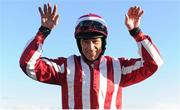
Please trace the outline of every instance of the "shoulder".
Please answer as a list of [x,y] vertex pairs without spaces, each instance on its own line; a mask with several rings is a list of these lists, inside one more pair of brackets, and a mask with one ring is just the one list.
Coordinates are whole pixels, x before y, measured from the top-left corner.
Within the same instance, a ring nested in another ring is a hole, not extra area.
[[103,56],[104,59],[108,60],[117,61],[121,61],[122,59],[122,61],[126,59],[123,57],[118,58],[110,56]]

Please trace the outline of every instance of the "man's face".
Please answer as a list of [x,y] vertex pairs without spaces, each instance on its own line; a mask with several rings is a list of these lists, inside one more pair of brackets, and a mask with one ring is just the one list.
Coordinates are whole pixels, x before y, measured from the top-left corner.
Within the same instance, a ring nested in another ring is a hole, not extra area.
[[81,39],[80,42],[82,50],[83,53],[88,60],[93,61],[97,59],[101,53],[102,51],[102,42],[101,38],[95,38],[91,39]]

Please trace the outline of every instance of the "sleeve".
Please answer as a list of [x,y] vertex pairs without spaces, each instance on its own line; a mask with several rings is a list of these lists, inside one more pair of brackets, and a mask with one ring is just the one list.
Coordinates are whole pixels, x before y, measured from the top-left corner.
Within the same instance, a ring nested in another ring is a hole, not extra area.
[[39,31],[34,38],[35,39],[32,39],[23,52],[20,58],[20,62],[19,60],[20,66],[21,68],[26,75],[33,79],[44,83],[60,85],[62,84],[63,74],[67,71],[65,70],[66,62],[66,58],[50,59],[43,57],[41,57],[42,51],[42,46],[44,41],[46,37],[46,34],[42,33],[44,32]]
[[154,73],[155,73],[160,66],[161,65],[163,64],[163,61],[158,50],[154,44],[153,43],[149,36],[144,35],[140,30],[136,35],[133,36],[137,43],[139,51],[141,58],[133,58],[129,59],[129,60],[124,58],[120,58],[121,67],[122,73],[121,79],[120,86],[124,87],[132,85],[142,81],[149,77]]

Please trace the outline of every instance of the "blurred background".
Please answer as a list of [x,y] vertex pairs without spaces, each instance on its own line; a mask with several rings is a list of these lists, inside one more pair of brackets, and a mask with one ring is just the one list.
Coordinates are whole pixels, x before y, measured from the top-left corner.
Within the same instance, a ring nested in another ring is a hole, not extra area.
[[95,13],[100,15],[104,18],[108,25],[109,35],[107,41],[107,49],[104,55],[109,55],[113,57],[120,57],[133,58],[139,57],[137,50],[137,46],[135,41],[129,34],[124,23],[125,15],[130,7],[136,5],[141,7],[144,11],[140,27],[144,33],[150,35],[160,52],[164,61],[164,65],[150,78],[140,83],[123,89],[123,109],[138,109],[146,110],[144,109],[180,110],[180,34],[180,0],[0,0],[0,109],[5,110],[40,110],[56,110],[61,108],[61,87],[53,85],[45,84],[35,81],[26,76],[21,70],[19,66],[19,59],[26,44],[30,39],[34,37],[40,26],[40,15],[38,11],[38,7],[49,2],[53,5],[58,4],[58,12],[60,15],[59,25],[53,30],[46,40],[43,47],[43,56],[51,58],[55,58],[60,56],[67,57],[73,54],[79,54],[74,37],[74,30],[77,19],[82,15],[89,13]]

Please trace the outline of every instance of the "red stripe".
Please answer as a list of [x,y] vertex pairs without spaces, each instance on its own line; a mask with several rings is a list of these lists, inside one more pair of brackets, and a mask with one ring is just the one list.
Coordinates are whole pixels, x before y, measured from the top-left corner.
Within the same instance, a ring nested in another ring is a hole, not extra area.
[[74,107],[75,109],[79,109],[82,108],[82,68],[80,62],[80,57],[74,57],[75,65],[75,70],[74,85],[74,103],[75,103]]
[[[29,62],[30,59],[30,60],[34,53],[35,53],[36,50],[33,49],[32,51],[32,48],[35,48],[35,46],[34,43],[36,43],[34,39],[30,44],[30,45],[28,45],[28,47],[24,50],[23,54],[21,55],[21,58],[20,58],[20,66],[24,72],[24,73],[26,73],[26,67],[28,62]],[[36,49],[37,49],[37,48]]]
[[[62,108],[65,109],[69,109],[68,102],[68,91],[67,78],[67,69],[65,69],[65,74],[60,74],[59,76],[61,80],[60,79],[61,83],[61,85],[62,87],[61,86],[62,92]],[[67,58],[64,64],[65,68],[67,68]]]
[[104,108],[106,109],[110,109],[111,105],[112,96],[114,91],[114,73],[113,69],[112,60],[110,57],[106,57],[107,61],[107,90],[105,99]]
[[[144,47],[142,45],[142,55],[145,62],[144,61],[143,67],[138,68],[140,69],[134,70],[130,73],[125,75],[122,75],[121,80],[121,86],[124,87],[129,86],[133,84],[135,84],[144,80],[150,76],[157,70],[157,66],[156,64],[153,60],[150,55]],[[129,63],[131,62],[126,62]]]
[[45,39],[43,34],[40,32],[38,32],[35,37],[26,48],[23,52],[22,54],[19,63],[20,61],[20,66],[22,69],[25,74],[26,72],[26,68],[27,64],[35,52],[37,51],[39,44],[42,44],[44,40]]
[[[122,88],[120,84],[119,85],[119,86],[116,98],[116,108],[118,109],[122,109]],[[122,69],[122,59],[119,59],[120,65]],[[119,84],[121,81],[120,79],[120,81]],[[122,79],[122,78],[121,77],[121,79]]]
[[99,91],[99,87],[100,81],[99,83],[100,78],[99,67],[99,62],[97,62],[94,66],[94,68],[90,67],[90,72],[91,76],[90,81],[91,79],[90,92],[90,97],[91,105],[91,109],[98,109],[99,108],[98,97]]
[[119,86],[117,95],[116,100],[116,107],[117,109],[121,109],[122,107],[122,88]]

